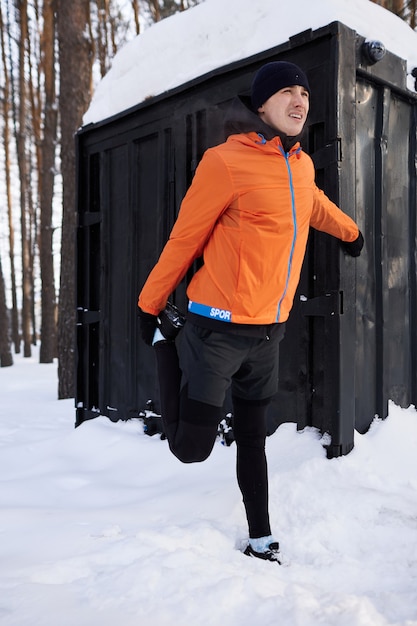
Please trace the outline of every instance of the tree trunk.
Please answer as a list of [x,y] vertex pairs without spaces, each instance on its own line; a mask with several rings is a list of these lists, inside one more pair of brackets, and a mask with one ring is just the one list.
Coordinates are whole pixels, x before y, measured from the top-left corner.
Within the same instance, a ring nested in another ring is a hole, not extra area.
[[392,6],[390,9],[392,12],[401,17],[403,17],[404,5],[404,0],[392,0]]
[[140,34],[139,10],[139,5],[138,0],[131,0],[132,2],[132,6],[134,17],[135,29],[136,35]]
[[417,0],[410,0],[410,21],[409,21],[411,29],[415,30],[417,25]]
[[0,259],[0,367],[4,367],[13,365],[13,359],[10,348],[10,343],[9,322],[6,302],[5,285],[2,271],[1,258]]
[[53,229],[52,220],[53,212],[52,208],[53,202],[55,159],[55,149],[57,129],[57,117],[55,83],[55,33],[54,0],[44,0],[43,9],[43,25],[42,49],[44,84],[44,96],[43,137],[41,147],[40,188],[40,205],[41,209],[40,224],[40,263],[42,287],[41,306],[41,338],[40,363],[50,363],[56,355],[56,322],[55,318],[56,302],[53,255]]
[[19,0],[18,5],[20,24],[19,55],[19,129],[16,137],[18,162],[20,182],[21,237],[22,241],[22,325],[24,352],[24,357],[31,357],[32,299],[32,288],[31,277],[32,273],[30,265],[31,254],[30,245],[30,229],[28,224],[27,207],[27,163],[26,140],[26,114],[27,110],[26,103],[25,62],[25,47],[28,34],[27,15],[27,0]]
[[106,73],[106,64],[108,56],[107,41],[108,6],[107,0],[96,0],[97,4],[98,19],[97,38],[97,46],[98,58],[100,66],[100,73],[102,78]]
[[157,22],[161,20],[161,13],[159,4],[159,0],[148,0],[152,14],[153,19],[156,23]]
[[91,96],[92,59],[90,42],[86,37],[89,21],[89,3],[84,0],[57,0],[57,19],[59,46],[60,84],[60,93],[59,106],[61,125],[61,163],[63,182],[63,206],[60,291],[58,319],[58,398],[69,398],[75,396],[75,235],[76,231],[75,156],[75,144],[74,135],[82,122],[82,117],[88,106]]
[[3,129],[3,138],[5,169],[6,187],[6,195],[8,219],[9,237],[9,249],[10,277],[12,297],[11,322],[11,335],[14,346],[15,353],[20,353],[20,341],[17,299],[16,276],[15,265],[13,213],[12,209],[10,163],[10,132],[9,121],[10,109],[9,105],[10,91],[10,79],[7,64],[6,47],[4,35],[5,31],[1,5],[0,6],[0,25],[1,51],[4,80],[3,117],[4,122]]

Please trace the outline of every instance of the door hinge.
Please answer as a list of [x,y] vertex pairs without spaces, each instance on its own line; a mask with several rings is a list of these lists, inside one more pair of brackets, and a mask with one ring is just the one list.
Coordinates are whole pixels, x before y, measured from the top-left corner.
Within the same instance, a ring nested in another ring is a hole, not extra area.
[[308,298],[304,296],[300,296],[301,313],[305,316],[330,316],[343,314],[343,292],[332,292],[324,295],[312,298]]

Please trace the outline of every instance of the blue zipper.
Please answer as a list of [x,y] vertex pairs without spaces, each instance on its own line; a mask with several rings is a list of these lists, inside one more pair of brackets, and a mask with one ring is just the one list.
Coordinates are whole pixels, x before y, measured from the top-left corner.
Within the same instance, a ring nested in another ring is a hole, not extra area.
[[294,230],[290,253],[288,261],[286,284],[285,285],[284,291],[279,301],[276,319],[276,322],[278,322],[280,317],[281,307],[282,302],[287,292],[290,275],[291,273],[293,257],[296,239],[297,237],[297,223],[295,206],[295,202],[293,182],[291,169],[289,163],[289,154],[285,152],[281,146],[278,146],[281,152],[285,159],[286,164],[288,173],[291,195],[292,214]]

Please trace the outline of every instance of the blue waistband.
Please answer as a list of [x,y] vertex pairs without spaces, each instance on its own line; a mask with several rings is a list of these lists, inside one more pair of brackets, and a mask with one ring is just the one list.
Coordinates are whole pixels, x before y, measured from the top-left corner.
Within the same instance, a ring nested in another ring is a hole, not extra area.
[[232,312],[225,309],[221,309],[198,303],[189,300],[188,310],[193,313],[206,317],[224,322],[232,322]]

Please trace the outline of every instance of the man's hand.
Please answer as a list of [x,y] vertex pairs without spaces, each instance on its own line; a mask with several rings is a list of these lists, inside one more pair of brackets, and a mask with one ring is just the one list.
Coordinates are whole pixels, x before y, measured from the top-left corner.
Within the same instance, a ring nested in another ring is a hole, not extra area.
[[152,347],[152,343],[157,324],[157,316],[144,312],[142,309],[138,308],[138,314],[140,326],[140,332],[142,340],[148,345]]
[[342,247],[345,253],[353,257],[359,257],[364,244],[364,239],[362,234],[359,230],[358,238],[351,242],[341,242]]

